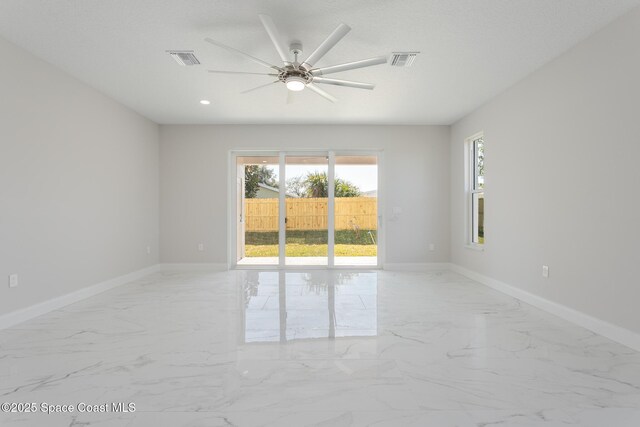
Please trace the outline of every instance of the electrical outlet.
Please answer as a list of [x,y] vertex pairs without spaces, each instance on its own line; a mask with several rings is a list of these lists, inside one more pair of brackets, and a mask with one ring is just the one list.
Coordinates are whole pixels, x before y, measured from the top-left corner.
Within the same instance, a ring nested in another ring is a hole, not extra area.
[[547,278],[549,277],[549,267],[547,265],[543,265],[542,268],[542,277]]
[[18,275],[16,274],[13,274],[9,275],[9,286],[10,288],[17,287],[18,285]]
[[198,251],[204,251],[204,245],[203,243],[199,243],[198,246]]
[[147,252],[147,254],[151,254],[151,246],[147,246],[146,250]]

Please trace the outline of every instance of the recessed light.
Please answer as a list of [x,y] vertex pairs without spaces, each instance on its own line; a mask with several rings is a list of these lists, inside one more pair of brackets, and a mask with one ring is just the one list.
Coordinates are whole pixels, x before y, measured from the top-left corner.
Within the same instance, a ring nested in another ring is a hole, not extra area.
[[200,103],[203,105],[209,105],[210,103],[210,101],[208,100],[200,100]]

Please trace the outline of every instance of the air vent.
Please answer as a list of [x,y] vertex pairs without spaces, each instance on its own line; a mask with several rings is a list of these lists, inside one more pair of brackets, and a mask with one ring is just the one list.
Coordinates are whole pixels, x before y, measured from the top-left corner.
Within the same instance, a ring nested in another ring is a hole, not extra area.
[[192,51],[188,51],[167,51],[170,55],[179,65],[186,66],[191,66],[200,64],[200,63]]
[[391,58],[390,62],[391,66],[402,67],[408,67],[412,65],[416,57],[419,52],[393,52]]

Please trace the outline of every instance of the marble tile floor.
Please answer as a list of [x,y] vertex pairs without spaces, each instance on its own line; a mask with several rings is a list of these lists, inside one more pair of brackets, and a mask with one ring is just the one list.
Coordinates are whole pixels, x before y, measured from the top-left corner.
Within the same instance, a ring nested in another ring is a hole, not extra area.
[[[254,271],[158,273],[0,332],[0,402],[37,403],[38,413],[0,413],[0,426],[442,426],[640,426],[640,353],[492,290],[452,272],[404,273],[384,271]],[[135,412],[78,412],[78,403],[109,406],[112,402],[135,403]],[[42,414],[41,403],[74,406],[74,413]]]
[[[335,257],[334,262],[336,266],[357,267],[371,268],[377,266],[378,261],[376,256],[359,256],[353,257],[343,256]],[[285,257],[285,265],[290,266],[297,266],[303,268],[306,266],[327,266],[328,262],[327,257]],[[241,259],[237,262],[239,266],[277,266],[279,263],[279,257],[246,257]]]

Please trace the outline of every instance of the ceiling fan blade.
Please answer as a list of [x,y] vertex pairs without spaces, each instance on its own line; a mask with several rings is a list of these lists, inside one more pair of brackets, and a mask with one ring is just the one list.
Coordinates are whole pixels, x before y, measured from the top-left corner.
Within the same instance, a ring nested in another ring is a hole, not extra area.
[[278,74],[272,73],[265,73],[245,72],[237,71],[217,70],[208,70],[209,73],[213,73],[232,74],[237,74],[254,75],[258,75],[273,76],[277,78]]
[[326,67],[314,69],[310,71],[314,75],[323,75],[360,68],[362,68],[382,64],[388,62],[388,58],[383,56],[357,61]]
[[279,71],[281,71],[281,68],[263,61],[248,54],[231,47],[218,42],[210,38],[204,38],[209,43],[224,49],[241,55],[263,66]]
[[307,70],[311,69],[316,62],[320,59],[343,38],[351,29],[350,27],[343,23],[341,23],[316,49],[302,64]]
[[289,57],[288,46],[284,44],[280,35],[272,19],[269,15],[259,14],[259,17],[265,29],[268,34],[285,66],[288,65],[292,65]]
[[331,102],[336,103],[337,99],[312,83],[309,83],[305,86]]
[[375,88],[375,84],[367,83],[357,82],[345,80],[326,78],[320,77],[314,77],[312,81],[315,83],[324,84],[329,84],[333,85],[340,86],[355,88],[372,90]]
[[245,94],[262,88],[269,86],[273,84],[278,83],[281,81],[279,80],[275,80],[275,81],[262,85],[240,92],[241,94]]

